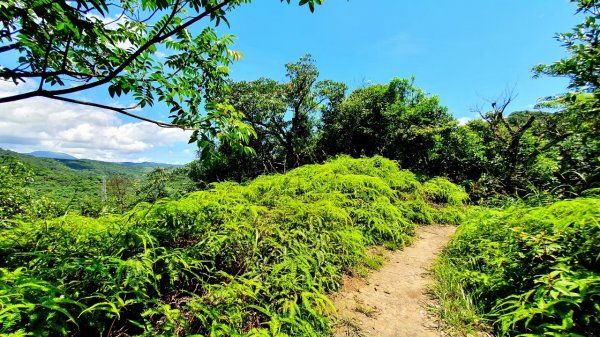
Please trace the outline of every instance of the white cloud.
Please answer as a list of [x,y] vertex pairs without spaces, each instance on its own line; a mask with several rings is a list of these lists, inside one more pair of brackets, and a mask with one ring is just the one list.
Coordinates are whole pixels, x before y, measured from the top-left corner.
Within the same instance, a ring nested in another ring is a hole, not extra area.
[[0,80],[0,97],[4,97],[9,96],[25,91],[32,90],[36,87],[37,83],[34,81],[30,80],[25,83],[19,82],[19,85],[15,85],[13,81]]
[[[20,152],[28,152],[38,150],[44,150],[68,153],[77,157],[109,161],[148,161],[147,151],[187,143],[191,133],[176,129],[165,129],[146,122],[124,123],[115,112],[72,104],[43,98],[34,98],[22,101],[0,104],[0,147]],[[0,97],[18,93],[17,87],[10,82],[0,81]],[[24,85],[30,86],[31,82]]]
[[118,29],[120,25],[126,24],[129,20],[125,15],[110,17],[112,16],[103,16],[91,13],[88,13],[85,15],[88,19],[101,21],[106,27],[106,28],[110,30],[114,30]]
[[458,118],[458,125],[462,126],[467,124],[467,123],[473,119],[474,118],[466,117],[460,117],[462,118]]

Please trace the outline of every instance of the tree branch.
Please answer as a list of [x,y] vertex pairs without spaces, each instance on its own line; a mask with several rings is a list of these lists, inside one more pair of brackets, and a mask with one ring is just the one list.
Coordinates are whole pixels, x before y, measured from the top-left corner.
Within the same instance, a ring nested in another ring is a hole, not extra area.
[[73,77],[83,77],[87,78],[94,77],[94,74],[90,74],[70,71],[65,70],[49,72],[23,72],[23,73],[13,70],[5,70],[0,72],[0,77],[9,78],[7,77],[16,78],[14,77],[22,78],[26,78],[47,77],[54,76],[67,75]]
[[0,53],[3,53],[12,50],[17,49],[17,48],[22,45],[19,43],[13,43],[8,45],[0,47]]
[[66,63],[68,59],[68,57],[70,46],[72,40],[72,36],[70,33],[65,47],[64,55],[63,53],[63,59],[61,65],[61,71],[65,71],[67,67]]
[[159,10],[157,9],[153,11],[148,17],[143,20],[138,21],[141,23],[145,23],[152,19],[156,13],[158,13]]
[[531,127],[535,119],[535,116],[531,115],[528,119],[525,124],[524,124],[515,132],[511,134],[512,138],[510,146],[512,148],[517,148],[521,138],[526,131]]
[[127,111],[137,107],[137,106],[125,108],[119,108],[100,104],[91,102],[82,101],[64,97],[49,95],[45,95],[42,97],[76,104],[94,107],[102,109],[114,111],[127,116],[140,120],[151,123],[163,128],[175,128],[180,129],[184,131],[192,131],[199,130],[196,128],[190,128],[180,125],[166,123],[159,121],[151,119],[138,115],[132,113]]
[[48,61],[49,55],[52,49],[52,46],[53,38],[51,35],[49,40],[47,48],[45,52],[44,59],[43,64],[44,62],[42,74],[45,74],[41,76],[40,83],[38,89],[40,92],[43,88],[43,87],[45,80],[48,76],[46,73],[48,65]]
[[[65,89],[51,90],[38,90],[6,97],[0,97],[0,104],[38,96],[42,96],[46,97],[51,96],[64,95],[89,89],[109,83],[113,79],[145,51],[150,47],[155,44],[163,41],[183,30],[195,23],[219,10],[234,0],[225,0],[218,5],[207,10],[193,19],[163,35],[162,34],[167,25],[163,26],[161,30],[152,38],[130,55],[122,64],[112,71],[105,77],[99,80],[75,87]],[[176,6],[171,14],[170,22],[176,13]]]

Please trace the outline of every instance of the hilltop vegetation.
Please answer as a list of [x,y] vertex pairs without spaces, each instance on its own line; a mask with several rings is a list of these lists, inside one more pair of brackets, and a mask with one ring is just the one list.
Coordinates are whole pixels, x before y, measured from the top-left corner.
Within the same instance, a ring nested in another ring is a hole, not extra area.
[[318,80],[319,73],[314,59],[307,55],[285,66],[287,78],[283,83],[265,77],[252,81],[230,82],[230,87],[222,96],[244,115],[243,120],[257,131],[257,137],[248,143],[256,153],[253,157],[241,153],[225,143],[213,149],[219,155],[192,164],[192,179],[202,181],[246,180],[267,172],[282,172],[301,165],[321,162],[329,157],[344,154],[355,157],[379,155],[398,161],[403,168],[428,177],[443,176],[465,187],[475,203],[493,203],[507,197],[565,198],[584,194],[586,190],[600,188],[598,124],[598,113],[582,113],[596,104],[590,93],[573,94],[568,101],[563,97],[553,98],[538,105],[536,110],[510,112],[512,93],[507,93],[479,111],[480,117],[462,125],[450,113],[439,98],[416,86],[414,78],[405,79],[395,78],[388,83],[367,85],[347,93],[347,84],[330,80]]
[[415,225],[430,223],[459,223],[466,194],[463,190],[443,179],[435,179],[422,184],[410,171],[400,170],[394,162],[383,158],[353,159],[343,157],[321,165],[307,165],[283,175],[262,176],[246,184],[218,183],[208,190],[192,193],[180,200],[140,204],[126,214],[95,219],[69,215],[49,221],[18,223],[0,228],[0,333],[14,335],[87,335],[96,332],[106,335],[137,335],[168,336],[172,335],[245,336],[322,336],[330,333],[329,320],[332,309],[326,294],[337,289],[343,272],[369,262],[366,247],[373,245],[384,245],[394,250],[411,242]]

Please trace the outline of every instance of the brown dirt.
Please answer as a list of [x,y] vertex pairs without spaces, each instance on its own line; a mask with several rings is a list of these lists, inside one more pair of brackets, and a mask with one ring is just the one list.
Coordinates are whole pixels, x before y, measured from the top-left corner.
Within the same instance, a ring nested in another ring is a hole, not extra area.
[[430,300],[427,294],[427,289],[429,281],[427,271],[436,256],[446,244],[455,230],[455,226],[426,226],[418,229],[414,244],[401,251],[389,253],[389,261],[379,270],[374,272],[366,279],[351,277],[345,279],[342,289],[334,295],[332,299],[338,315],[338,323],[335,333],[336,337],[346,336],[365,337],[369,336],[378,337],[433,337],[442,336],[437,324],[429,317],[426,307]]

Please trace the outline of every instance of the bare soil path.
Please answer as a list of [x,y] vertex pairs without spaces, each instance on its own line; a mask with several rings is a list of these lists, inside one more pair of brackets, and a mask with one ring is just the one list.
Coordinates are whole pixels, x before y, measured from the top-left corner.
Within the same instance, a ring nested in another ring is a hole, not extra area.
[[381,269],[372,273],[367,279],[355,278],[346,278],[341,290],[332,299],[337,311],[339,320],[335,336],[376,337],[435,337],[443,335],[437,330],[437,324],[428,316],[426,306],[429,300],[426,292],[429,281],[427,271],[436,256],[447,243],[456,228],[452,226],[425,226],[419,228],[413,244],[401,251],[394,252],[389,255],[389,259]]

